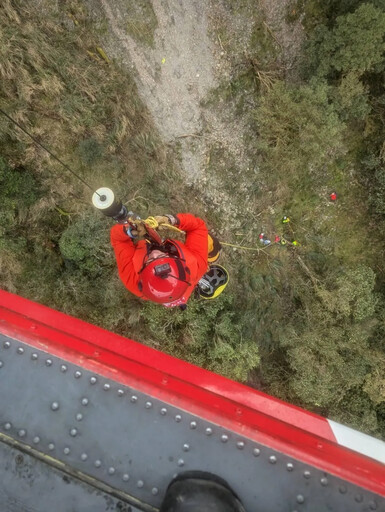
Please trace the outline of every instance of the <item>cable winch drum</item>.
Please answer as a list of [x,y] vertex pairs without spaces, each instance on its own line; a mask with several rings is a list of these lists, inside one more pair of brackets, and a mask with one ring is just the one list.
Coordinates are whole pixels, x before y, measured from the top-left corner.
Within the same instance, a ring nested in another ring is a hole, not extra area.
[[99,210],[105,215],[109,217],[119,217],[119,216],[124,208],[121,201],[116,199],[113,191],[106,187],[101,187],[93,194],[92,198],[92,202],[95,208]]

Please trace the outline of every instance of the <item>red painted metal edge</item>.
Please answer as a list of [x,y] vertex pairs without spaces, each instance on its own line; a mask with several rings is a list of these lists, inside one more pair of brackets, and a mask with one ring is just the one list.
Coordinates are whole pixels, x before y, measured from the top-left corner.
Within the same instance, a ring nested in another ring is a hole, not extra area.
[[123,384],[129,385],[230,429],[249,438],[358,485],[385,496],[385,467],[378,462],[338,445],[326,419],[293,406],[250,388],[187,363],[128,339],[10,293],[0,290],[0,332],[65,359]]

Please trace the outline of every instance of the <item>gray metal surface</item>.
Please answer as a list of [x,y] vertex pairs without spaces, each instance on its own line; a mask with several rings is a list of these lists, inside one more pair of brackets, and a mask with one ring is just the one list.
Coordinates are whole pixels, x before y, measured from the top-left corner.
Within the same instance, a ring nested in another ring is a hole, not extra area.
[[372,510],[385,511],[384,499],[358,487],[232,432],[134,389],[125,386],[4,336],[0,336],[0,431],[9,436],[79,471],[154,507],[159,507],[168,484],[175,475],[186,470],[201,470],[214,473],[225,479],[241,499],[247,511],[311,511],[366,512]]
[[0,512],[107,512],[140,512],[140,509],[92,486],[51,466],[35,457],[5,443],[0,442]]

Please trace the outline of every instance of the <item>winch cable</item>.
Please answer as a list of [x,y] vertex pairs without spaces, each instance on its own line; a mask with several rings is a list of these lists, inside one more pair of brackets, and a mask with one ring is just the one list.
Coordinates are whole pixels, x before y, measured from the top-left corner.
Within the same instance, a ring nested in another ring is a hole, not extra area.
[[[5,111],[0,108],[0,112],[20,129],[34,141],[34,143],[41,147],[57,161],[67,170],[71,173],[77,178],[85,185],[97,195],[101,198],[105,198],[103,197],[80,176],[74,171],[64,162],[60,159],[45,146],[42,144],[22,126],[5,112]],[[255,247],[250,247],[233,244],[228,243],[220,241],[221,245],[232,247],[238,249],[248,250],[260,252],[265,250]],[[159,225],[153,216],[141,221],[154,229],[156,229]],[[176,227],[168,224],[160,224],[160,226],[176,231],[183,233],[183,231]]]
[[[0,112],[20,129],[34,141],[34,143],[42,148],[64,167],[67,170],[80,180],[81,182],[94,192],[94,188],[89,185],[84,179],[75,172],[64,162],[60,159],[46,147],[42,144],[22,126],[5,112],[5,111],[0,108]],[[99,194],[96,192],[97,196]]]

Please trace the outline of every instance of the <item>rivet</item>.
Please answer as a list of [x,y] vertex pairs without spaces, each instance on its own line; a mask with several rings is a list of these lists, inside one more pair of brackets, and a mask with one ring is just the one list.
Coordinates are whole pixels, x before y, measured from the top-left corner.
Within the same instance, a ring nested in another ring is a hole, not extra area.
[[46,359],[45,363],[47,367],[52,366],[53,362],[51,359]]
[[21,428],[18,432],[18,435],[21,437],[25,437],[26,433],[26,430],[22,429]]
[[109,467],[108,469],[108,473],[111,475],[115,474],[115,470],[116,471],[114,467]]
[[126,482],[129,481],[129,474],[126,473],[122,475],[122,480]]
[[60,367],[60,371],[63,373],[67,372],[67,368],[68,369],[66,365],[62,364]]
[[144,486],[144,482],[142,480],[138,480],[137,482],[137,486],[138,488],[142,488]]
[[221,436],[221,440],[224,444],[225,443],[227,442],[229,438],[228,439],[228,435],[224,434]]
[[205,429],[205,434],[208,436],[212,435],[213,431],[212,428],[208,427]]
[[38,358],[38,354],[36,353],[32,353],[31,355],[31,359],[33,360],[37,360]]
[[33,439],[33,443],[36,444],[38,444],[40,442],[40,438],[39,436],[35,436]]
[[191,421],[190,424],[190,428],[192,429],[196,429],[197,427],[197,422],[195,421]]
[[65,447],[63,450],[63,452],[66,456],[67,455],[70,453],[70,449],[69,447]]
[[286,467],[288,472],[289,470],[290,472],[293,471],[294,467],[295,466],[291,463],[287,463]]
[[18,347],[17,349],[17,353],[19,354],[23,354],[24,352],[24,348],[22,347]]
[[157,495],[159,491],[158,488],[154,487],[151,491],[152,495],[156,496]]
[[152,403],[149,401],[145,403],[145,407],[146,409],[150,409],[152,407]]
[[89,383],[93,385],[97,383],[97,378],[95,376],[91,376],[93,377],[90,377],[89,381],[91,382]]
[[185,463],[183,459],[179,459],[177,463],[179,465],[177,466],[183,467]]
[[373,501],[369,502],[369,508],[372,510],[376,510],[377,508],[377,503]]
[[236,444],[238,449],[240,449],[240,450],[244,448],[245,444],[243,441],[238,441]]
[[81,403],[83,406],[87,406],[89,402],[88,398],[82,398]]
[[96,468],[100,468],[102,464],[100,460],[95,460],[94,465]]
[[342,494],[345,494],[347,491],[347,487],[343,485],[342,484],[339,488],[339,492]]
[[161,408],[160,413],[162,415],[166,415],[167,413],[167,409],[165,408]]
[[190,445],[186,443],[183,445],[183,451],[188,452],[190,449]]
[[88,457],[89,456],[85,453],[82,453],[80,457],[82,461],[86,461]]
[[52,402],[51,407],[51,408],[53,411],[57,411],[59,408],[59,403],[55,401],[56,402]]
[[50,443],[48,444],[48,448],[50,451],[54,450],[55,446],[54,443]]
[[71,430],[70,428],[70,434],[73,438],[74,437],[76,436],[78,432],[76,428],[72,428]]
[[105,383],[103,386],[103,389],[106,391],[110,390],[111,387],[109,383]]
[[81,413],[77,413],[79,414],[76,414],[76,419],[77,421],[81,421],[83,419],[83,415]]
[[305,499],[303,495],[299,494],[299,496],[298,494],[296,498],[297,502],[297,503],[302,504],[304,503]]
[[273,455],[272,454],[269,458],[269,462],[272,464],[275,464],[277,461],[277,457]]
[[3,345],[5,349],[7,349],[11,347],[11,343],[9,341],[5,341]]
[[303,475],[304,477],[304,478],[308,479],[312,476],[311,475],[310,471],[304,471]]
[[3,366],[3,362],[1,360],[0,362],[0,368],[4,367]]
[[80,378],[82,376],[82,372],[78,370],[76,372],[75,370],[74,376],[76,379]]
[[253,454],[256,458],[257,457],[260,455],[260,449],[256,448],[254,448],[253,450]]
[[324,477],[320,479],[320,482],[322,486],[327,486],[328,484],[328,479],[325,477]]
[[175,421],[177,422],[181,422],[182,420],[182,416],[178,414],[175,416]]
[[132,395],[130,399],[130,400],[132,403],[136,403],[138,399],[138,397],[134,395]]
[[8,422],[4,424],[4,429],[8,431],[9,430],[10,430],[12,426],[10,422]]
[[118,389],[117,393],[119,397],[122,397],[124,394],[124,390],[120,389]]
[[361,503],[363,500],[363,496],[360,494],[359,494],[355,496],[355,500],[357,503]]

